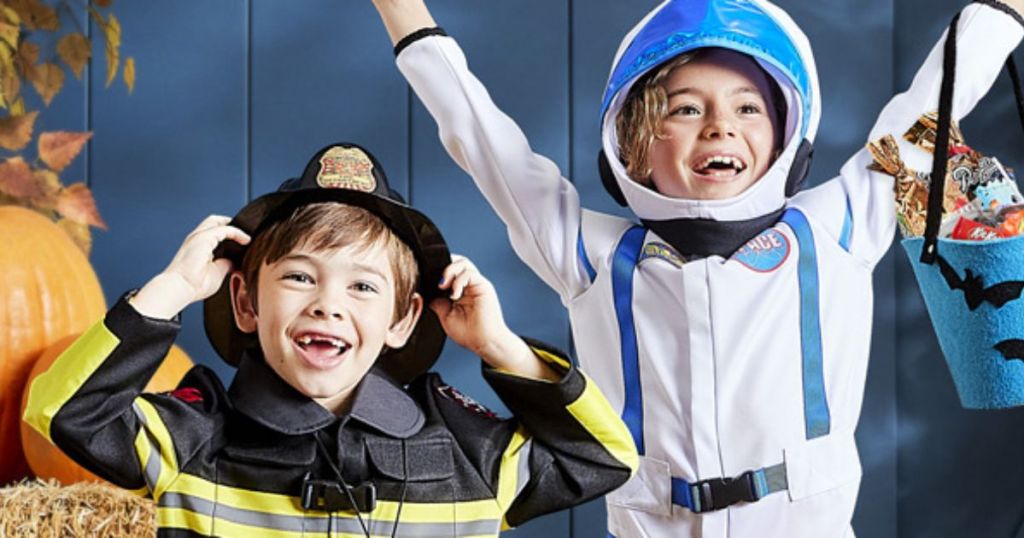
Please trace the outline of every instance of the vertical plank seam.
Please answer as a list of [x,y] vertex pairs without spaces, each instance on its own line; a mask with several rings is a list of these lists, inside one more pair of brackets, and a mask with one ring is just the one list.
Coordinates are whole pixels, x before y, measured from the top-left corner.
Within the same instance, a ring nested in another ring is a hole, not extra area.
[[245,59],[244,64],[244,105],[243,124],[242,128],[243,132],[244,157],[243,162],[244,189],[245,203],[252,201],[252,135],[251,131],[252,125],[252,57],[253,53],[252,44],[252,0],[245,0],[244,7],[244,23],[243,35]]

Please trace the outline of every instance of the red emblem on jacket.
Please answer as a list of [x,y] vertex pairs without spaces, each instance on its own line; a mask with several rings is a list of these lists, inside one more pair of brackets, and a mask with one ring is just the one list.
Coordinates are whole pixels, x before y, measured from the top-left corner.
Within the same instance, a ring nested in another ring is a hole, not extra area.
[[191,387],[182,387],[170,393],[170,396],[190,404],[193,403],[202,402],[203,398],[202,394],[198,389]]

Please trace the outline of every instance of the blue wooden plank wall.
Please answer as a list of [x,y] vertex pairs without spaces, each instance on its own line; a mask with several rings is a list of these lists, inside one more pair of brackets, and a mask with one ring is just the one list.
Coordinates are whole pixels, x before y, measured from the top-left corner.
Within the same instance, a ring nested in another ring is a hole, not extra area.
[[[355,140],[376,152],[395,187],[438,222],[455,251],[469,255],[496,284],[503,297],[507,320],[516,330],[570,348],[568,320],[557,298],[512,254],[503,227],[462,172],[444,155],[434,125],[398,75],[387,38],[370,2],[239,0],[233,1],[115,2],[124,30],[123,53],[137,57],[138,84],[130,97],[120,84],[104,90],[101,59],[83,84],[73,82],[42,117],[40,127],[96,131],[87,153],[65,176],[68,182],[88,178],[110,231],[96,234],[93,259],[110,302],[125,290],[141,285],[167,263],[184,235],[208,213],[232,214],[246,201],[298,173],[314,150],[332,141]],[[960,409],[903,253],[891,252],[876,269],[876,310],[872,361],[858,439],[865,477],[854,520],[860,537],[1015,536],[1022,516],[1024,467],[1012,463],[1024,438],[1024,411],[977,414]],[[597,113],[602,86],[619,39],[656,0],[508,0],[501,2],[435,1],[431,4],[437,18],[466,48],[471,64],[501,106],[524,127],[535,149],[551,157],[576,183],[587,207],[625,214],[606,197],[596,175]],[[807,32],[815,46],[824,97],[824,111],[811,178],[814,184],[832,177],[847,157],[861,148],[875,115],[893,92],[905,86],[960,1],[937,0],[779,0]],[[1005,136],[1011,111],[1009,98],[984,105],[965,126],[970,142],[1013,163],[1021,136]],[[604,537],[604,507],[598,502],[540,519],[509,535],[586,538]],[[491,407],[503,408],[479,378],[478,360],[451,344],[438,366],[448,380]],[[179,343],[199,362],[214,366],[227,381],[233,373],[213,356],[203,335],[199,308],[187,309]]]

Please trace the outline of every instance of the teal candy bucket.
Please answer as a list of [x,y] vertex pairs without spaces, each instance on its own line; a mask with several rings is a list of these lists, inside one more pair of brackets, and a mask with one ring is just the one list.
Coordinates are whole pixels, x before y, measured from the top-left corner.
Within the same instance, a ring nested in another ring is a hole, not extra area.
[[996,409],[1024,405],[1024,341],[1024,297],[1019,296],[1024,283],[1024,235],[1011,238],[980,242],[939,239],[938,243],[939,261],[930,265],[919,260],[924,243],[924,238],[904,239],[902,244],[909,257],[933,326],[963,407],[974,409]]

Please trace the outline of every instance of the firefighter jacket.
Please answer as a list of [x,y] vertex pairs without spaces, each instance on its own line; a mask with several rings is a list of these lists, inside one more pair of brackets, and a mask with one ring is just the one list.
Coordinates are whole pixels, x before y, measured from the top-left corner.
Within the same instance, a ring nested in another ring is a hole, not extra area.
[[[506,225],[515,253],[557,293],[569,312],[581,367],[594,379],[626,421],[641,457],[638,473],[623,487],[607,496],[609,532],[618,537],[722,538],[756,536],[808,538],[853,536],[851,521],[862,473],[854,436],[864,393],[872,319],[872,270],[890,246],[895,227],[894,179],[867,169],[872,160],[866,148],[852,156],[836,178],[796,194],[787,189],[806,163],[806,151],[817,130],[821,105],[814,63],[807,39],[786,13],[764,0],[669,0],[661,3],[627,35],[616,56],[602,105],[602,148],[626,203],[643,223],[582,209],[576,188],[549,158],[534,153],[520,128],[495,105],[482,83],[473,75],[458,44],[439,29],[422,30],[396,44],[397,65],[437,123],[439,135],[451,157],[466,171]],[[683,51],[710,46],[730,48],[752,56],[777,83],[786,99],[785,137],[780,156],[757,182],[735,197],[716,201],[666,197],[631,180],[618,158],[616,117],[632,84],[653,68]],[[959,23],[954,120],[964,117],[987,91],[1022,35],[1022,26],[1003,10],[975,3],[965,8]],[[894,97],[881,113],[867,141],[893,134],[912,169],[929,170],[930,154],[901,138],[921,115],[936,109],[942,71],[941,40],[904,93]],[[738,228],[767,220],[735,248],[718,254],[685,251],[670,232]]]
[[283,382],[256,352],[245,355],[227,391],[211,370],[195,366],[172,393],[141,393],[179,332],[179,322],[145,318],[122,299],[31,385],[25,420],[84,467],[117,485],[151,497],[157,503],[158,536],[275,536],[298,537],[351,536],[497,536],[500,530],[603,494],[627,480],[637,460],[627,430],[595,386],[559,354],[533,346],[538,356],[566,373],[556,384],[485,369],[484,375],[516,417],[503,421],[447,385],[435,374],[423,374],[404,389],[376,370],[370,370],[358,387],[349,413],[339,418]]

